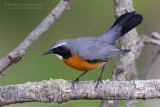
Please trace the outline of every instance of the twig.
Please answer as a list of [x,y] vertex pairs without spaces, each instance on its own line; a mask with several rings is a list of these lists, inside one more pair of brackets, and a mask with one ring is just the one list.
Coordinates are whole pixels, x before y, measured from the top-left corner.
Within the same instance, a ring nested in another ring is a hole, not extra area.
[[121,107],[135,107],[135,104],[139,102],[136,100],[128,100],[124,106]]
[[160,55],[160,46],[159,48],[160,44],[160,34],[156,32],[152,32],[151,37],[149,37],[145,35],[141,35],[141,37],[138,44],[137,45],[136,49],[140,51],[137,51],[137,53],[138,53],[136,58],[138,58],[138,56],[139,56],[141,52],[141,48],[143,48],[143,46],[148,45],[157,45],[154,49],[147,62],[146,65],[145,65],[143,70],[140,76],[140,79],[147,79],[148,75],[151,73],[151,69],[153,65],[156,61],[157,60],[159,55]]
[[141,35],[137,44],[135,48],[137,51],[135,58],[137,59],[140,55],[141,53],[142,48],[146,45],[156,45],[160,46],[160,35],[156,32],[152,32],[151,37],[145,35]]
[[[148,45],[156,45],[160,46],[160,36],[157,32],[153,32],[151,36],[152,37],[144,36],[146,35],[141,35],[141,36],[138,43],[135,47],[135,50],[137,50],[137,54],[136,54],[135,58],[138,58],[140,54],[143,47],[143,46]],[[156,60],[155,58],[157,58],[159,56],[160,52],[160,48],[155,48],[155,50],[153,52],[152,56],[148,59],[147,63],[144,68],[144,71],[143,69],[141,76],[140,74],[140,79],[144,79],[147,78],[147,77],[151,71],[151,68],[153,64]],[[139,101],[133,100],[129,101],[131,100],[127,101],[125,105],[123,106],[126,107],[135,107],[135,104]],[[134,69],[133,74],[134,72],[135,79],[139,79],[138,76],[139,78],[138,74],[138,71],[134,71],[137,70],[135,62],[134,63]]]
[[78,85],[73,86],[71,81],[61,80],[63,79],[53,80],[52,79],[48,81],[36,82],[29,82],[24,84],[12,85],[8,86],[0,87],[0,106],[4,106],[5,105],[18,103],[31,102],[38,102],[47,103],[51,102],[62,103],[66,102],[70,100],[80,100],[84,99],[95,100],[99,99],[100,100],[125,100],[146,99],[160,99],[160,80],[145,80],[125,81],[103,81],[103,84],[99,84],[98,88],[96,90],[95,88],[96,84],[94,84],[94,81],[91,81],[79,82]]
[[[140,45],[140,48],[142,48],[144,45],[157,45],[160,46],[160,39],[154,38],[153,37],[149,37],[145,35],[141,35],[140,41],[141,43],[139,43],[139,45],[136,46],[139,46]],[[155,33],[155,32],[154,32]],[[152,34],[153,34],[153,33]],[[153,35],[152,36],[153,36]],[[141,44],[141,45],[140,44]]]
[[151,73],[151,69],[152,67],[158,59],[158,58],[160,54],[160,47],[158,46],[156,46],[148,59],[147,63],[145,65],[143,70],[141,74],[141,79],[143,79],[143,80],[148,78],[149,74]]
[[[142,49],[145,45],[156,45],[160,46],[160,36],[157,32],[153,32],[151,36],[152,37],[144,36],[146,35],[141,35],[137,44],[135,47],[135,51],[136,49],[137,51],[135,58],[135,59],[139,57],[140,54]],[[152,70],[150,70],[153,64],[151,61],[155,62],[157,60],[153,58],[157,58],[160,53],[160,49],[158,49],[156,48],[152,55],[149,59],[145,67],[144,68],[140,77],[140,79],[144,79],[147,78],[147,77],[151,71]],[[123,106],[127,107],[131,107],[129,106],[135,107],[135,104],[139,101],[133,100],[129,101],[131,100],[127,101],[125,105]],[[135,62],[133,64],[134,69],[133,67],[133,71],[135,78],[135,79],[139,79],[138,73],[139,72],[134,70],[137,70]]]
[[22,56],[24,56],[26,52],[29,48],[30,47],[41,37],[43,33],[47,31],[48,29],[56,20],[57,19],[61,16],[64,11],[68,9],[68,7],[70,4],[72,0],[61,0],[58,5],[54,8],[44,20],[32,31],[24,41],[11,52],[5,57],[0,60],[0,74],[4,74],[2,72],[7,68],[14,63],[15,63],[21,60]]

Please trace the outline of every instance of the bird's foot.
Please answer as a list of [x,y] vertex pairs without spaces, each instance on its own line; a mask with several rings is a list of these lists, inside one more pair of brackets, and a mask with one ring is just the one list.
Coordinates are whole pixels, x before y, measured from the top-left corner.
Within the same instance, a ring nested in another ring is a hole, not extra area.
[[102,83],[103,85],[102,77],[99,77],[98,79],[93,82],[96,83],[97,83],[95,89],[98,88],[99,83]]
[[79,78],[76,78],[76,79],[72,81],[73,87],[74,89],[75,83],[78,84],[79,80]]

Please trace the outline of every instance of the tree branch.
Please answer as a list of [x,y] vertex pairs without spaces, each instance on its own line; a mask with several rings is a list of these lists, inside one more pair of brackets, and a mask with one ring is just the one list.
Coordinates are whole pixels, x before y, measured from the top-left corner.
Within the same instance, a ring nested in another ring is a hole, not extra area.
[[141,35],[141,37],[139,41],[139,45],[138,43],[137,48],[141,48],[145,45],[156,45],[160,46],[160,35],[156,32],[152,32],[151,37],[149,37],[145,35]]
[[135,104],[139,102],[136,100],[128,100],[124,106],[121,107],[135,107]]
[[148,78],[149,74],[151,73],[151,69],[152,67],[158,59],[158,58],[160,54],[160,47],[158,46],[156,46],[148,59],[147,63],[146,63],[142,72],[140,76],[142,80],[143,79],[144,80]]
[[[138,34],[136,30],[136,28],[135,28],[129,32],[124,36],[122,38],[120,41],[120,45],[122,49],[129,49],[132,51],[127,54],[123,56],[122,56],[117,60],[113,70],[111,80],[118,80],[120,81],[125,80],[129,80],[130,77],[134,70],[135,66],[134,67],[136,52],[137,50],[135,49],[136,45],[138,42],[139,38]],[[133,0],[114,0],[114,4],[115,16],[116,18],[127,12],[129,12],[134,11],[133,4]],[[112,101],[114,102],[107,107],[117,107],[117,101]],[[106,105],[108,105],[107,103]],[[103,104],[103,101],[102,102]]]
[[[160,40],[156,33],[153,34],[157,36],[154,38],[150,38],[146,36],[142,35],[143,36],[139,37],[137,32],[136,29],[133,29],[123,37],[120,41],[120,45],[122,49],[131,49],[131,52],[125,55],[126,56],[121,56],[116,62],[112,75],[111,80],[129,80],[130,77],[132,73],[136,74],[137,72],[136,73],[135,63],[135,59],[138,58],[141,53],[142,48],[145,44],[149,44],[160,45]],[[114,0],[114,2],[115,16],[118,17],[126,12],[130,11],[134,11],[133,4],[133,0]],[[109,107],[117,107],[117,102],[118,101],[114,101],[113,104],[107,104],[106,102],[106,105],[109,105]],[[136,101],[127,101],[130,103],[134,102]],[[134,75],[137,77],[138,77],[138,75]],[[104,104],[103,102],[103,101],[101,102]],[[133,107],[135,105],[134,103]],[[125,106],[127,106],[126,104]],[[100,107],[102,107],[101,105]],[[115,105],[114,103],[115,102]]]
[[[124,56],[122,56],[117,60],[113,70],[111,80],[118,80],[120,81],[125,80],[129,80],[129,79],[131,75],[135,69],[134,70],[135,66],[134,67],[135,60],[135,56],[136,52],[135,48],[137,41],[138,43],[139,38],[138,34],[135,28],[129,32],[124,36],[122,38],[120,41],[120,45],[122,49],[129,49],[132,51],[130,52]],[[127,12],[134,11],[133,4],[133,0],[114,0],[114,4],[115,16],[116,18],[123,14]],[[110,106],[108,107],[117,107],[118,104],[117,101],[113,101],[113,104],[109,104]]]
[[145,65],[143,70],[140,76],[142,80],[143,80],[147,79],[150,73],[151,73],[151,69],[152,67],[158,59],[158,58],[160,54],[160,47],[156,46],[148,59],[148,60]]
[[[160,34],[156,32],[152,32],[151,37],[149,37],[145,35],[141,35],[141,37],[139,41],[139,43],[138,43],[136,48],[138,49],[136,50],[140,49],[140,53],[138,54],[142,53],[141,52],[141,48],[142,48],[146,45],[157,45],[154,49],[147,62],[146,65],[145,65],[143,70],[140,76],[140,79],[146,79],[151,72],[152,72],[151,69],[153,65],[156,61],[158,58],[157,58],[160,54],[160,46],[159,48],[160,44]],[[139,55],[138,55],[136,58],[138,58]]]
[[70,100],[80,100],[84,99],[95,100],[99,99],[100,100],[126,100],[145,99],[155,99],[160,98],[160,80],[145,80],[147,81],[142,80],[138,80],[127,82],[129,81],[120,81],[122,82],[116,81],[103,81],[103,84],[99,84],[99,86],[96,90],[95,87],[94,81],[87,81],[81,82],[73,88],[72,82],[60,79],[54,80],[50,79],[52,80],[47,81],[37,82],[30,82],[23,84],[13,85],[2,87],[0,89],[0,105],[2,106],[10,104],[28,102],[38,102],[47,103],[52,102],[61,103],[66,102]]
[[54,8],[44,20],[32,31],[24,41],[11,52],[5,57],[0,60],[0,74],[5,74],[1,72],[5,71],[4,70],[14,63],[15,63],[21,60],[22,56],[24,56],[26,52],[29,48],[30,47],[41,37],[43,33],[47,31],[48,29],[56,20],[57,19],[61,16],[64,11],[68,9],[68,7],[71,3],[72,0],[61,0],[58,5]]

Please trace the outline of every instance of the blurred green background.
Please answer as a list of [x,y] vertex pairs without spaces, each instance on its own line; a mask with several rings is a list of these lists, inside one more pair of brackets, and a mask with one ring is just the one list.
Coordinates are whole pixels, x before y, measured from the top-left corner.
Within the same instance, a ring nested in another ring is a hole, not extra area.
[[[28,82],[28,81],[33,82],[45,80],[49,80],[50,78],[57,79],[61,79],[72,80],[79,76],[82,72],[72,69],[59,60],[56,56],[52,55],[42,56],[42,53],[49,49],[53,42],[63,38],[74,38],[86,36],[99,36],[105,32],[113,24],[115,20],[114,15],[113,0],[73,0],[69,11],[66,11],[41,38],[27,51],[27,53],[20,62],[11,66],[6,70],[6,76],[0,76],[0,86],[10,85],[15,84],[22,84]],[[27,37],[30,32],[42,21],[57,4],[60,0],[0,0],[0,58],[2,58],[8,53],[12,50]],[[160,32],[160,12],[159,14],[160,6],[159,7],[160,1],[156,0],[148,1],[150,0],[134,0],[134,7],[137,12],[142,14],[144,18],[143,23],[137,28],[140,35],[141,34],[145,34],[149,35],[154,31]],[[100,100],[86,100],[84,101],[69,101],[68,103],[60,105],[59,104],[51,103],[46,104],[40,103],[32,103],[14,104],[6,106],[7,107],[57,107],[61,106],[62,107],[98,107]],[[152,51],[153,46],[148,46],[143,49],[143,53],[137,61],[137,66],[139,71],[141,71],[149,55]],[[80,80],[95,80],[99,77],[101,68],[92,71],[83,76]],[[103,79],[110,79],[111,73],[116,59],[112,59],[107,65],[104,75],[103,74]],[[152,106],[157,104],[159,100],[148,100],[146,101],[140,100],[136,107],[140,107],[144,106],[147,107]],[[160,78],[160,76],[153,76],[155,75],[159,75],[158,70],[155,69],[151,78]],[[122,101],[121,100],[120,106],[126,102]],[[24,6],[15,6],[21,4]],[[34,6],[27,6],[31,4]]]

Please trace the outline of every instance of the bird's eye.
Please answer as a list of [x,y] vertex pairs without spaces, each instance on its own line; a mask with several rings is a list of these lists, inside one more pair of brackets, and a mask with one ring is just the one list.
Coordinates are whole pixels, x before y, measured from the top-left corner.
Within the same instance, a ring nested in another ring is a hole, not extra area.
[[61,50],[64,48],[61,46],[59,47],[57,48]]

